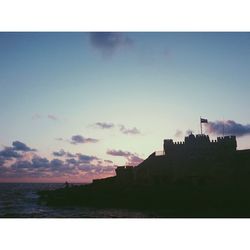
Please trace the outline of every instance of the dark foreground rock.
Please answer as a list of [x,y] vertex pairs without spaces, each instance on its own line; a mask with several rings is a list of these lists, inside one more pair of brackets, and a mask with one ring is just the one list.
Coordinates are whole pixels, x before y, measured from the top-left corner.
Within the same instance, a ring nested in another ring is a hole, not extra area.
[[117,208],[136,209],[152,211],[161,211],[159,217],[176,217],[181,218],[190,217],[195,218],[199,217],[228,218],[246,218],[250,217],[250,188],[244,185],[236,187],[228,186],[220,186],[208,187],[210,186],[196,187],[191,186],[188,184],[182,183],[170,188],[162,185],[156,186],[137,186],[125,187],[117,186],[114,190],[114,186],[92,185],[94,184],[66,188],[50,191],[40,191],[40,200],[51,206],[86,206],[108,208]]

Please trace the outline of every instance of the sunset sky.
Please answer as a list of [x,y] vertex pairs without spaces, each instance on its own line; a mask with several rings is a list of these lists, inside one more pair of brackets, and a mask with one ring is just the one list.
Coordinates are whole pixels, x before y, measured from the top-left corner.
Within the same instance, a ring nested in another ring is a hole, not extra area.
[[172,138],[177,141],[182,141],[187,132],[200,133],[199,116],[208,119],[209,123],[204,125],[204,132],[208,133],[213,140],[222,135],[222,125],[224,120],[225,134],[236,134],[238,143],[238,149],[250,148],[250,37],[250,33],[96,33],[0,33],[0,112],[1,116],[0,129],[0,182],[18,181],[23,182],[88,182],[93,179],[113,175],[115,165],[138,164],[155,150],[162,150],[163,139]]

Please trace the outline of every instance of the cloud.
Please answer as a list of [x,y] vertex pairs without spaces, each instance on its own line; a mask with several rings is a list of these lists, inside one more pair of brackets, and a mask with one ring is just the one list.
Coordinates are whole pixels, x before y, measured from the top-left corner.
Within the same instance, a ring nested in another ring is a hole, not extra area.
[[70,159],[66,159],[66,162],[69,164],[73,164],[74,165],[78,163],[78,161],[77,160],[73,158],[68,158]]
[[[40,178],[47,177],[45,178],[54,177],[61,177],[63,176],[69,178],[82,177],[90,181],[94,178],[106,177],[107,176],[114,175],[115,166],[108,165],[102,160],[95,156],[84,155],[80,154],[76,154],[78,158],[77,159],[73,158],[66,159],[65,161],[58,159],[53,159],[50,161],[46,158],[35,155],[30,161],[26,160],[18,159],[8,167],[0,165],[0,177],[12,177],[19,178],[26,177],[24,178],[31,177]],[[98,160],[95,163],[94,160]]]
[[183,133],[181,130],[176,130],[175,137],[179,138],[180,137],[184,134]]
[[114,127],[115,125],[112,123],[100,122],[98,122],[94,124],[96,127],[103,129],[109,129]]
[[32,120],[36,120],[44,118],[47,118],[54,121],[58,121],[60,119],[58,117],[52,114],[49,114],[46,116],[36,113],[33,115],[32,116]]
[[19,158],[23,156],[18,152],[17,152],[11,147],[5,147],[4,149],[0,151],[0,155],[2,159],[9,160],[13,158]]
[[62,148],[60,151],[56,151],[52,153],[53,155],[57,157],[61,157],[66,155],[66,153]]
[[2,163],[2,165],[6,162],[11,161],[15,159],[23,159],[31,156],[30,152],[32,152],[32,153],[37,150],[33,149],[32,149],[25,144],[19,141],[15,141],[12,143],[12,147],[4,147],[4,149],[2,150],[0,150],[0,166]]
[[109,160],[105,160],[103,161],[109,164],[113,164],[113,161]]
[[139,164],[144,160],[137,155],[137,154],[126,151],[118,150],[107,150],[106,154],[107,153],[109,155],[116,156],[120,156],[126,158],[128,162],[126,163],[129,165],[137,165]]
[[78,153],[72,154],[62,149],[58,151],[53,152],[53,155],[59,157],[64,157],[60,159],[56,158],[49,160],[48,158],[39,156],[36,152],[35,154],[32,149],[25,144],[18,141],[13,142],[13,147],[6,147],[0,151],[0,178],[52,178],[56,177],[73,178],[81,178],[85,181],[90,181],[96,178],[101,178],[114,175],[114,171],[115,167],[111,161],[101,159],[96,156]]
[[71,144],[77,144],[92,143],[97,143],[99,140],[92,138],[86,138],[80,135],[75,135],[71,137]]
[[127,157],[131,155],[131,153],[127,151],[117,150],[107,150],[107,154],[109,155],[116,156],[120,156]]
[[136,155],[131,155],[128,159],[128,165],[137,165],[141,163],[142,161],[143,163],[143,159]]
[[119,129],[121,133],[128,135],[132,135],[141,134],[141,131],[137,128],[135,127],[131,128],[127,128],[123,125],[122,124],[118,125],[113,124],[115,123],[101,122],[96,122],[96,123],[92,125],[92,126],[103,129],[109,129],[113,128],[117,126]]
[[60,141],[64,141],[64,139],[62,138],[55,138],[55,140]]
[[32,163],[28,161],[24,160],[24,161],[22,160],[20,161],[18,161],[12,164],[11,166],[12,170],[15,169],[15,170],[24,169],[31,169],[32,167]]
[[[63,157],[70,158],[65,160],[70,163],[75,163],[90,162],[94,160],[98,160],[99,158],[95,156],[83,155],[85,154],[78,153],[74,154],[67,152],[62,149],[58,151],[54,151],[52,154],[57,157]],[[74,159],[74,158],[78,158],[78,161]]]
[[36,113],[37,114],[32,115],[32,120],[36,120],[41,118],[41,115]]
[[44,158],[36,156],[33,158],[32,159],[32,163],[34,168],[40,168],[49,167],[49,160],[46,158]]
[[31,161],[23,160],[18,160],[7,168],[9,170],[5,172],[5,177],[49,177],[62,176],[66,174],[67,173],[73,173],[74,168],[71,167],[67,165],[62,161],[58,159],[54,159],[50,161],[46,158],[43,158],[39,156],[34,156]]
[[8,168],[5,167],[0,164],[0,177],[6,175],[7,171],[8,173]]
[[124,35],[123,33],[117,32],[94,32],[90,33],[90,42],[93,47],[98,50],[105,56],[109,56],[111,55],[120,48],[129,46],[133,44],[133,42],[129,37]]
[[56,121],[60,119],[54,115],[50,114],[48,114],[47,118],[51,120]]
[[124,125],[120,125],[120,130],[123,134],[127,134],[128,136],[128,134],[132,135],[141,134],[140,130],[135,127],[130,129],[125,127]]
[[66,157],[71,157],[72,158],[77,156],[78,155],[67,152],[66,155]]
[[3,166],[6,160],[4,157],[0,156],[0,167]]
[[25,144],[19,141],[15,141],[11,144],[13,145],[13,150],[20,151],[26,151],[24,152],[32,151],[36,151],[36,149],[32,149]]
[[[250,124],[243,125],[232,120],[228,120],[223,122],[224,121],[209,122],[205,124],[205,128],[207,133],[209,133],[217,135],[223,135],[223,130],[224,130],[224,134],[230,135],[234,135],[239,137],[247,135],[250,135]],[[223,128],[224,126],[224,129]]]
[[50,164],[52,168],[60,167],[64,165],[64,162],[62,160],[56,159],[52,159],[54,160],[51,160]]
[[88,163],[94,160],[98,160],[99,158],[95,156],[91,156],[85,155],[79,153],[77,154],[78,156],[79,162]]

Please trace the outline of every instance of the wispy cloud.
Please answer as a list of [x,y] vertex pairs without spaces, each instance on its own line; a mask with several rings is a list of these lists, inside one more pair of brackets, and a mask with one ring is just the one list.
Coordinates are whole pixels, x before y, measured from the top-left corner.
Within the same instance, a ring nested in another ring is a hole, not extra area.
[[122,124],[117,125],[111,122],[96,122],[96,123],[89,126],[102,129],[110,129],[115,128],[119,129],[119,130],[122,134],[129,135],[135,135],[142,134],[140,130],[139,129],[135,127],[129,128]]
[[41,115],[36,113],[37,114],[33,114],[32,117],[33,120],[36,120],[41,118]]
[[133,43],[132,39],[127,36],[123,33],[117,32],[93,32],[89,34],[90,36],[90,42],[93,47],[98,50],[105,56],[109,56],[111,55],[120,48],[129,46]]
[[47,118],[54,121],[58,121],[60,119],[54,115],[50,114],[49,113],[47,117],[49,117]]
[[212,134],[219,135],[226,134],[231,135],[235,135],[241,137],[241,136],[250,135],[250,124],[243,125],[232,120],[229,120],[225,121],[220,121],[210,122],[204,125],[207,132]]
[[47,119],[55,121],[59,121],[61,119],[57,116],[52,114],[44,115],[46,116],[36,113],[32,115],[32,120],[35,120],[47,118]]
[[127,159],[127,164],[130,165],[136,165],[140,164],[143,160],[143,159],[139,157],[136,153],[132,153],[128,151],[118,150],[107,150],[107,152],[106,152],[108,155],[117,156],[123,157]]
[[60,141],[64,141],[64,139],[60,137],[61,138],[55,138],[55,140]]
[[130,152],[121,150],[107,150],[107,153],[108,155],[117,156],[129,157],[131,154]]
[[135,127],[131,128],[127,128],[123,125],[120,125],[120,131],[124,134],[128,135],[132,135],[141,134],[140,130]]
[[181,138],[179,137],[183,136],[183,132],[180,130],[176,130],[175,135],[174,136],[178,138]]
[[96,122],[94,125],[95,127],[103,129],[109,129],[114,128],[115,125],[113,123],[103,122]]
[[70,143],[73,144],[77,144],[92,143],[96,143],[100,140],[92,138],[86,138],[81,135],[73,135],[71,138],[71,139]]

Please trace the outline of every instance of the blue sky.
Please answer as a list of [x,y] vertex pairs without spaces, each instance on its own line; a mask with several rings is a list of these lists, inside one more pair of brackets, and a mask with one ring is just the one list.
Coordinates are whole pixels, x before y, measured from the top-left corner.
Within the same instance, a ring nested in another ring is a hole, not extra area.
[[[22,161],[30,161],[34,158],[45,158],[50,162],[58,158],[65,169],[66,155],[58,157],[52,154],[62,149],[73,154],[78,161],[82,155],[96,157],[99,159],[90,158],[81,165],[86,168],[77,178],[77,174],[51,176],[51,180],[89,180],[112,172],[92,171],[97,166],[111,168],[117,164],[136,163],[154,151],[162,149],[163,138],[173,138],[181,141],[189,128],[199,134],[199,117],[203,116],[213,123],[223,120],[231,120],[226,128],[226,132],[235,132],[238,136],[238,148],[250,148],[249,133],[250,115],[249,111],[250,101],[250,33],[77,33],[68,33],[0,33],[0,95],[1,133],[0,142],[3,150],[11,146],[14,141],[18,141],[37,151],[25,151],[23,158],[9,159],[2,164],[4,170],[0,171],[0,180],[13,178],[27,180],[36,179],[24,171],[16,175],[6,174],[6,163],[10,169],[13,160]],[[219,132],[209,129],[211,138],[215,139]],[[73,143],[72,139],[73,135],[81,135],[79,142]],[[111,125],[107,128],[96,125],[97,122]],[[48,175],[43,178],[49,180]],[[90,171],[94,173],[88,176]]]

